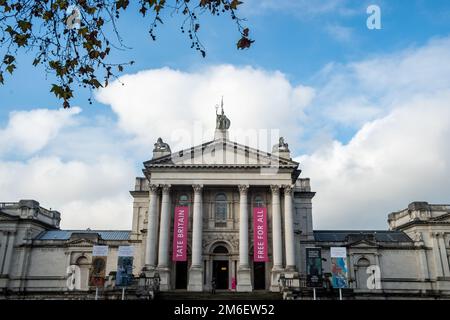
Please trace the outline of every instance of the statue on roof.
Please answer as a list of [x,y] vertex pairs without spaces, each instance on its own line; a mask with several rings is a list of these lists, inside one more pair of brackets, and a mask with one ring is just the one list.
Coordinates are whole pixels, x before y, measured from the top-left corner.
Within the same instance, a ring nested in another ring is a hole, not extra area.
[[163,142],[162,138],[160,137],[159,137],[154,145],[154,152],[172,152],[170,151],[170,147],[167,143]]
[[278,148],[280,151],[284,151],[289,152],[289,150],[288,143],[285,142],[284,137],[280,137],[279,140]]
[[226,130],[229,129],[231,122],[226,116],[224,113],[223,104],[223,98],[222,96],[221,107],[221,114],[218,113],[218,106],[216,106],[216,129],[222,130]]
[[423,241],[423,236],[421,232],[417,231],[414,232],[413,240],[416,242],[423,242],[424,240]]

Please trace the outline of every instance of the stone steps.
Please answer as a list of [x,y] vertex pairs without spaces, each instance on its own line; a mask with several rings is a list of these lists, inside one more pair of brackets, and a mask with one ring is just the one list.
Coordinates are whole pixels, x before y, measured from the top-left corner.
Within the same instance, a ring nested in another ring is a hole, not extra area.
[[156,295],[155,300],[222,300],[282,300],[282,294],[274,292],[260,291],[248,292],[218,291],[214,294],[207,292],[190,292],[183,290],[177,290],[173,291],[165,292],[160,292]]

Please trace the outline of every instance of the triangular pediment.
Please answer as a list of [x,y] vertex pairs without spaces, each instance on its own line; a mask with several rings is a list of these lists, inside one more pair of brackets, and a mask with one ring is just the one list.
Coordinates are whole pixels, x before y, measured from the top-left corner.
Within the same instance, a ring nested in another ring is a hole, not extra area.
[[97,245],[99,241],[95,241],[91,239],[80,238],[78,239],[68,240],[66,244],[66,246],[79,246],[83,247],[84,246],[88,246]]
[[450,223],[450,213],[446,213],[444,214],[439,216],[431,219],[432,221],[439,222]]
[[251,167],[267,167],[276,166],[292,168],[297,168],[299,164],[297,162],[284,158],[228,140],[220,139],[208,142],[197,146],[172,153],[168,155],[144,162],[145,167],[184,167],[215,166],[238,167],[242,166]]
[[370,248],[377,247],[378,245],[376,242],[365,239],[363,239],[349,244],[350,247],[355,248]]

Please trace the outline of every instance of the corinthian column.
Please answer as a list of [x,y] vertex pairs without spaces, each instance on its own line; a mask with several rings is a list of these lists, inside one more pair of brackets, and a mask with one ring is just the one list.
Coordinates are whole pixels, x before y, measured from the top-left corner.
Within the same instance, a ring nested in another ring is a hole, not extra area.
[[168,251],[170,228],[170,185],[163,185],[162,188],[161,214],[160,225],[158,261],[158,267],[168,267],[169,259],[169,249]]
[[281,221],[280,198],[279,185],[272,185],[270,186],[272,193],[272,244],[273,266],[271,272],[271,282],[270,291],[279,291],[279,283],[278,283],[280,275],[283,269],[282,260],[282,225]]
[[149,207],[148,212],[147,235],[146,249],[145,260],[145,268],[148,270],[153,270],[156,266],[157,235],[158,227],[157,202],[157,197],[158,185],[150,184],[149,187]]
[[439,241],[438,236],[439,238],[439,233],[437,232],[433,232],[431,233],[432,243],[432,249],[434,258],[435,274],[434,276],[435,278],[444,276],[443,265],[441,258],[439,245]]
[[169,245],[170,223],[170,185],[163,185],[162,188],[161,214],[160,225],[159,243],[158,258],[158,270],[161,278],[160,289],[163,291],[170,290],[170,280],[169,257]]
[[447,255],[446,244],[445,245],[444,233],[442,232],[441,231],[438,235],[437,242],[438,240],[439,245],[442,263],[443,269],[443,275],[446,277],[450,277],[450,273],[449,262]]
[[285,218],[284,222],[285,230],[285,237],[286,259],[286,269],[290,271],[295,271],[295,247],[294,226],[292,206],[292,186],[286,185],[284,188],[284,200]]
[[203,220],[202,213],[202,185],[193,185],[194,192],[193,217],[192,240],[192,260],[191,267],[189,272],[189,276],[188,291],[203,291],[203,275],[202,252],[202,224]]
[[[3,262],[2,260],[3,266],[0,263],[0,274],[9,275],[11,268],[15,242],[16,235],[16,231],[3,231],[4,235],[4,240],[5,240],[2,245],[3,248],[4,246],[4,251],[1,253],[5,254],[1,257],[5,259]],[[8,284],[8,280],[6,280],[6,284]],[[8,279],[8,277],[5,278]]]
[[248,199],[247,195],[249,186],[247,185],[239,185],[240,199],[240,207],[239,230],[239,267],[238,272],[237,291],[246,292],[252,291],[251,278],[249,263],[248,242]]
[[281,219],[280,200],[279,185],[271,185],[272,197],[272,232],[273,254],[273,270],[280,270],[283,268],[282,261],[282,228]]

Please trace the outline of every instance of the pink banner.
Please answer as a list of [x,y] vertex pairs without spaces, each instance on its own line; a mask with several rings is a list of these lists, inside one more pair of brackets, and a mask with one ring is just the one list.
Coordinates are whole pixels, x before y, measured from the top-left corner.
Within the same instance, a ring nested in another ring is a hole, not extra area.
[[254,208],[253,212],[254,240],[254,262],[269,262],[268,256],[267,233],[267,208]]
[[189,216],[189,208],[186,206],[176,206],[175,209],[174,221],[173,244],[173,248],[172,261],[187,261],[187,235]]

